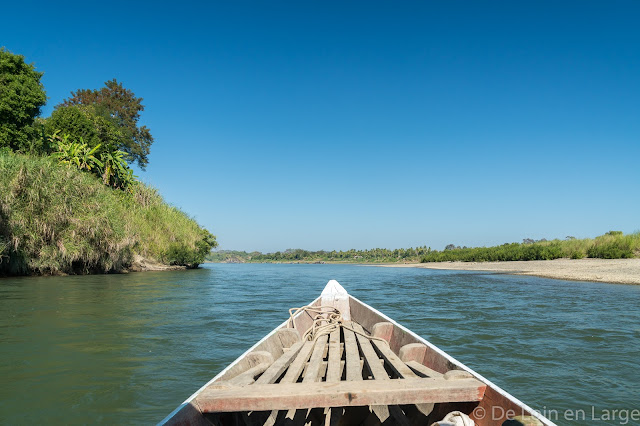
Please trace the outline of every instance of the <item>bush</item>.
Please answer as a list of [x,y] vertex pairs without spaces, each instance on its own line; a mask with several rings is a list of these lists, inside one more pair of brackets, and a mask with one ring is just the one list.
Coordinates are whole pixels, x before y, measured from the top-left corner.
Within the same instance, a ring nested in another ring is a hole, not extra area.
[[129,190],[135,182],[135,177],[124,158],[127,153],[117,150],[114,145],[105,145],[99,144],[92,147],[88,146],[80,136],[78,143],[71,140],[68,134],[60,137],[57,130],[49,139],[52,150],[51,156],[60,162],[69,166],[74,166],[81,170],[91,172],[101,178],[104,184],[118,189]]
[[619,231],[610,231],[604,235],[596,238],[593,245],[588,249],[587,253],[589,257],[610,259],[621,258],[633,258],[640,249],[640,233],[632,234],[625,236]]

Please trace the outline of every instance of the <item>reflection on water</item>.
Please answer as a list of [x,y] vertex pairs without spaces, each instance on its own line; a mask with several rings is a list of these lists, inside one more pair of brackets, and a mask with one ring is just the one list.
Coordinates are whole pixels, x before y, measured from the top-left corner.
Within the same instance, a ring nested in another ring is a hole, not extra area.
[[349,265],[208,265],[200,270],[99,276],[0,279],[0,372],[4,386],[0,387],[0,422],[5,424],[46,423],[149,423],[158,421],[225,366],[282,321],[289,307],[301,306],[317,297],[328,279],[337,279],[355,296],[386,313],[538,410],[587,410],[638,409],[640,369],[636,354],[640,353],[640,286],[566,282],[528,277],[449,271],[361,267]]

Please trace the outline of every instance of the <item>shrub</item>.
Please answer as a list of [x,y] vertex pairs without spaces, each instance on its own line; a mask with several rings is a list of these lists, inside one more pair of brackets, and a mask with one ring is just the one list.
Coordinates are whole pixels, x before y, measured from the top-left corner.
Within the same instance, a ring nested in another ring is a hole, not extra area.
[[79,138],[80,142],[73,142],[67,133],[61,138],[57,130],[49,139],[52,150],[51,156],[64,164],[76,166],[80,170],[85,170],[100,176],[104,184],[119,189],[130,190],[135,181],[135,177],[124,158],[127,153],[117,150],[113,144],[105,145],[99,144],[93,147],[89,147],[84,141],[82,137]]
[[610,231],[604,235],[596,238],[593,245],[587,251],[589,257],[598,258],[614,259],[617,258],[633,258],[638,250],[639,248],[640,234],[638,233],[625,236],[619,231]]

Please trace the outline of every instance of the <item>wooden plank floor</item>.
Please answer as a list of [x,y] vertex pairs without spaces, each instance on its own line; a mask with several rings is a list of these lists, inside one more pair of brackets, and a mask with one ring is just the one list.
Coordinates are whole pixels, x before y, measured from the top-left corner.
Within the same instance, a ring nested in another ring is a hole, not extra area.
[[[215,424],[228,424],[228,422],[214,421],[221,413],[253,409],[239,414],[234,423],[244,425],[271,425],[319,424],[328,425],[351,424],[394,424],[403,425],[416,424],[409,419],[419,410],[427,415],[433,404],[415,404],[419,402],[477,401],[483,397],[485,385],[474,379],[449,381],[441,375],[426,379],[415,362],[405,363],[383,342],[367,337],[368,333],[356,322],[344,322],[346,326],[356,331],[342,328],[320,337],[314,342],[296,342],[269,366],[256,368],[240,380],[214,383],[196,398],[196,402],[203,412],[212,414],[208,418]],[[255,383],[251,378],[255,371]],[[274,409],[260,412],[270,407]]]

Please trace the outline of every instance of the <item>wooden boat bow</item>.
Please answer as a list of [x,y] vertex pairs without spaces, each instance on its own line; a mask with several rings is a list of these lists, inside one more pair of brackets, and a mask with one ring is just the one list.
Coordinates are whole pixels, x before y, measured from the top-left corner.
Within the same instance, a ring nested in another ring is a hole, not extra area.
[[466,413],[478,425],[501,425],[503,421],[516,416],[528,416],[540,424],[549,425],[553,423],[426,341],[369,306],[349,295],[340,284],[332,279],[311,306],[331,306],[340,311],[342,325],[310,341],[301,340],[305,330],[314,325],[314,316],[304,309],[292,318],[296,328],[288,328],[288,321],[273,331],[197,392],[161,423],[165,424],[270,425],[292,422],[296,424],[430,424],[441,419],[452,410]]

